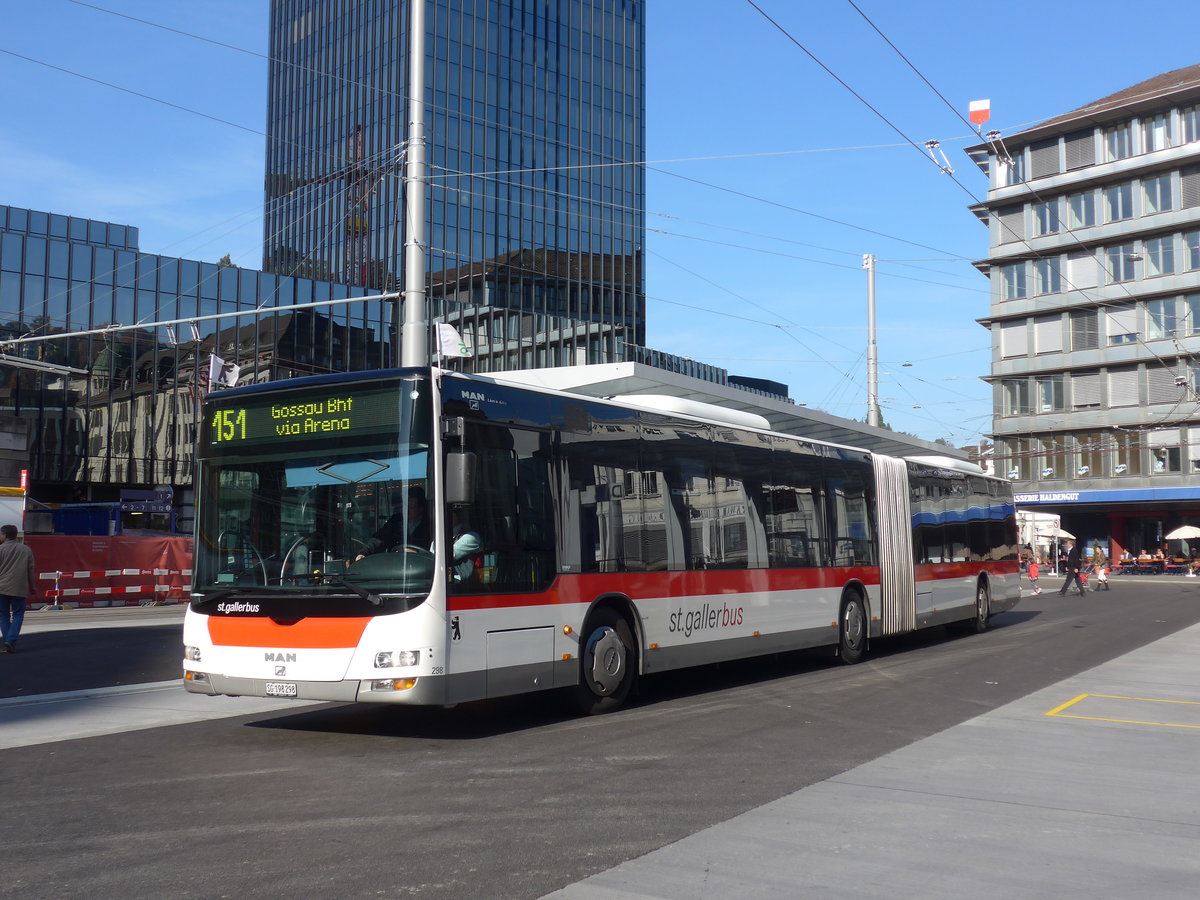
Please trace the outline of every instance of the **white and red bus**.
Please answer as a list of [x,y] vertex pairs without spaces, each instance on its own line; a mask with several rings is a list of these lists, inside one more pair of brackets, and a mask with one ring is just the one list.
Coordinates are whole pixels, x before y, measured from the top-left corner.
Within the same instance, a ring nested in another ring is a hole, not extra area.
[[1015,515],[1010,486],[970,464],[939,457],[900,459],[774,432],[760,416],[649,396],[606,400],[433,369],[409,369],[296,379],[222,391],[208,398],[200,441],[193,593],[184,626],[186,688],[197,693],[439,705],[555,688],[569,689],[586,712],[619,707],[640,674],[809,647],[828,646],[847,664],[860,660],[870,639],[947,623],[982,632],[992,614],[1013,607],[1020,596]]

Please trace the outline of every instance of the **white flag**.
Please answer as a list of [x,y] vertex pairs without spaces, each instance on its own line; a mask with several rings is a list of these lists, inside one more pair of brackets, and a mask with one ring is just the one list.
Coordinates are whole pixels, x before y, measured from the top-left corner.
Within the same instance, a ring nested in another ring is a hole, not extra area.
[[474,355],[471,349],[452,325],[445,323],[437,323],[438,349],[442,356],[451,357],[468,357]]
[[208,374],[208,387],[210,391],[218,387],[231,387],[236,386],[240,372],[240,366],[228,362],[214,354],[210,354],[210,358]]

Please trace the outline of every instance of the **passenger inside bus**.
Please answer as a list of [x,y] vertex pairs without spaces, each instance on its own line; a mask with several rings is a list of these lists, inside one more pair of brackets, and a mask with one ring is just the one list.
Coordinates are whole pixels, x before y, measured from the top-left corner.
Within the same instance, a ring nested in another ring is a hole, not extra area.
[[472,529],[469,522],[468,509],[464,506],[453,506],[451,510],[451,553],[452,559],[450,569],[451,581],[457,583],[467,583],[475,574],[475,565],[482,547],[482,543],[479,534]]

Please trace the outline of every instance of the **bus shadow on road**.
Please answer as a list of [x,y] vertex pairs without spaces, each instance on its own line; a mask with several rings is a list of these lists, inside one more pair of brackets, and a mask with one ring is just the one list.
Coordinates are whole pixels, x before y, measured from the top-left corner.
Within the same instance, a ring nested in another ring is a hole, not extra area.
[[[589,720],[572,711],[568,698],[559,690],[466,703],[451,708],[356,704],[325,705],[288,715],[271,714],[246,722],[247,727],[275,730],[426,740],[470,741]],[[637,694],[631,697],[623,710],[597,720],[618,720],[624,711],[649,710],[662,705],[700,698],[722,699],[727,693],[744,691],[747,687],[784,685],[790,689],[793,681],[814,678],[829,679],[849,676],[855,667],[841,666],[834,658],[833,648],[813,648],[647,675],[640,680]],[[942,645],[950,652],[963,641],[986,642],[989,633],[997,632],[1039,616],[1038,610],[1009,611],[995,617],[988,634],[957,636],[941,626],[873,641],[867,660],[883,660]]]

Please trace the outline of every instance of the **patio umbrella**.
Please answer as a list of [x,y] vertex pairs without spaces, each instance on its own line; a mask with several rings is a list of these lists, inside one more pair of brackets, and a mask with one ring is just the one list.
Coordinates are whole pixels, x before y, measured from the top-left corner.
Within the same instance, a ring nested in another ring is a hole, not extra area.
[[1186,525],[1175,529],[1165,535],[1165,540],[1190,540],[1200,538],[1200,527],[1190,525]]
[[[1043,537],[1050,537],[1062,539],[1074,539],[1075,535],[1057,527],[1047,527],[1038,531],[1037,535]],[[1197,534],[1200,535],[1200,529]]]

